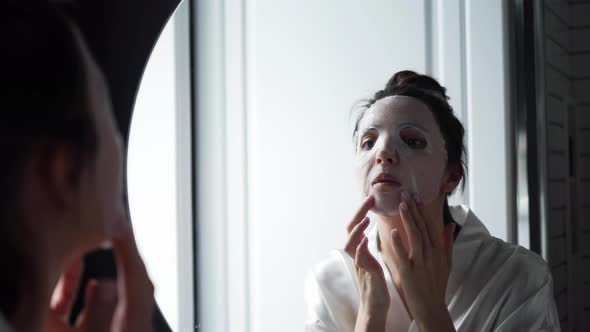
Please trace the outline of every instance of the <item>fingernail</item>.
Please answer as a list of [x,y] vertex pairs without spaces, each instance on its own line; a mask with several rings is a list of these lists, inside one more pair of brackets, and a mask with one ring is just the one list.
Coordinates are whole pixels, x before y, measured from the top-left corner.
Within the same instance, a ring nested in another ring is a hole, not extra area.
[[414,199],[416,203],[421,204],[422,202],[422,200],[419,194],[417,193],[416,192],[413,196]]
[[402,196],[402,200],[404,201],[408,201],[410,198],[409,194],[405,191],[402,191],[401,196]]
[[392,237],[393,239],[397,239],[398,235],[398,231],[397,229],[393,229],[392,232]]
[[407,210],[407,206],[406,202],[402,202],[400,205],[400,208],[403,210]]
[[103,303],[109,303],[114,302],[117,298],[117,289],[116,285],[114,281],[102,281],[98,283],[97,291],[98,299]]

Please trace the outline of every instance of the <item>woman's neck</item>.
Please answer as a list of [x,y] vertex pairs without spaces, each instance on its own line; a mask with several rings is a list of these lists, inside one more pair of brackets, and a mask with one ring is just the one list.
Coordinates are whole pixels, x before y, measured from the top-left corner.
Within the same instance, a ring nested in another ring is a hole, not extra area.
[[406,231],[400,216],[399,215],[393,216],[388,216],[376,215],[379,241],[379,250],[388,269],[394,283],[399,290],[400,288],[400,277],[398,272],[394,265],[392,260],[393,254],[392,250],[393,246],[391,235],[391,231],[394,229],[398,229],[400,237],[405,247],[409,249]]
[[[401,240],[408,253],[410,252],[410,248],[407,233],[400,215],[397,214],[393,216],[377,215],[376,214],[378,234],[380,243],[380,252],[386,265],[397,288],[400,290],[400,277],[393,260],[393,245],[391,236],[391,232],[393,229],[397,229]],[[433,229],[439,230],[442,235],[443,226],[442,205],[438,207],[439,204],[433,204],[432,208],[427,207],[421,211],[425,214],[425,221],[438,226],[430,228]],[[434,212],[438,210],[438,214]]]

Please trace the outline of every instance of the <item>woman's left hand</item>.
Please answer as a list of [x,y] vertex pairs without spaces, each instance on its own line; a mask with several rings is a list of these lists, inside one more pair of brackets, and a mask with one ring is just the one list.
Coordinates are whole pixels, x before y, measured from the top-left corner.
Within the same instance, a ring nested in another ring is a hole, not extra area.
[[454,224],[445,225],[441,235],[440,228],[434,227],[433,223],[426,219],[420,206],[408,194],[404,193],[399,208],[402,221],[408,236],[409,254],[401,240],[397,229],[392,230],[393,256],[394,263],[397,267],[400,275],[402,289],[405,296],[406,304],[421,332],[430,331],[454,331],[454,327],[446,306],[445,297],[448,279],[450,273],[453,243]]

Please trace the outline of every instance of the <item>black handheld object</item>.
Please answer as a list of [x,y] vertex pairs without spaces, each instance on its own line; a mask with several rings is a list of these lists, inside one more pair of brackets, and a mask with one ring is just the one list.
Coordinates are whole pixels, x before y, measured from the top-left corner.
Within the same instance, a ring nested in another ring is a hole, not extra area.
[[[114,255],[111,249],[100,249],[86,255],[84,258],[84,268],[79,287],[69,320],[70,320],[70,324],[74,324],[78,316],[83,309],[84,299],[84,291],[88,282],[93,279],[96,280],[102,280],[107,279],[116,280],[117,275]],[[153,321],[154,331],[157,332],[172,332],[156,303],[154,307]]]

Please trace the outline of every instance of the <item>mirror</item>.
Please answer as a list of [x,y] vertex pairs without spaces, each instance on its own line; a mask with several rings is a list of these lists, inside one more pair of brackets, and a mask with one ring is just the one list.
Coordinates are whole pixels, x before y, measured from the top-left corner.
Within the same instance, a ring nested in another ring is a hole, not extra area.
[[[532,20],[537,7],[528,1],[524,8],[495,3],[413,1],[325,2],[229,1],[195,1],[171,20],[155,48],[140,88],[131,128],[128,171],[131,214],[150,270],[158,289],[156,295],[167,319],[180,330],[196,327],[213,331],[286,331],[300,331],[307,317],[304,284],[307,274],[335,248],[343,248],[347,239],[346,226],[363,198],[355,179],[354,105],[381,89],[394,72],[407,69],[434,76],[446,89],[455,114],[465,127],[469,171],[465,188],[450,198],[450,205],[467,204],[494,237],[537,250],[527,230],[553,226],[551,219],[522,218],[515,201],[516,177],[522,175],[515,166],[520,144],[514,131],[516,78],[514,42],[520,9]],[[561,241],[547,243],[542,254],[550,263],[557,287],[563,291],[568,276],[557,273],[562,257],[556,257]],[[546,12],[557,17],[545,23],[566,25],[571,8],[548,2]],[[563,77],[551,77],[552,60],[560,65],[563,59],[547,52],[547,91],[554,83],[563,88]],[[549,184],[549,198],[537,207],[551,212],[552,200],[566,191]],[[527,201],[518,201],[527,209],[536,192],[528,191]],[[567,310],[567,299],[557,303],[560,315]],[[563,227],[555,235],[569,240]],[[554,104],[542,107],[552,115]],[[183,14],[181,28],[174,22]]]

